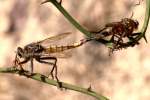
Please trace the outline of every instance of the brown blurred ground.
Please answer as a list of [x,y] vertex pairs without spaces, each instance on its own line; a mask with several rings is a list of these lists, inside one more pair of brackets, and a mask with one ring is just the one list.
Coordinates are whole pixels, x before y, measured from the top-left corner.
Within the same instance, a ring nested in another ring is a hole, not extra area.
[[[144,40],[140,40],[140,45],[133,48],[130,48],[116,52],[112,56],[108,56],[108,50],[105,46],[95,42],[88,43],[83,46],[76,49],[71,58],[62,59],[58,59],[59,72],[59,77],[62,81],[82,86],[87,87],[91,84],[93,89],[99,93],[104,95],[108,97],[112,100],[150,100],[150,54],[149,50],[150,46],[148,42],[147,45]],[[84,37],[83,35],[70,24],[54,6],[49,3],[48,4],[40,5],[41,0],[0,0],[0,67],[12,66],[13,62],[16,48],[19,46],[23,46],[34,41],[40,40],[49,36],[54,35],[58,33],[65,32],[74,32],[77,41]],[[71,14],[85,27],[90,30],[97,30],[105,25],[106,23],[119,20],[122,18],[131,16],[132,10],[134,13],[134,18],[140,22],[140,30],[143,23],[145,5],[142,1],[141,5],[134,7],[134,4],[138,2],[138,0],[71,0],[63,0],[62,4],[67,10]],[[22,77],[16,75],[0,74],[0,100],[80,100],[84,99],[89,100],[96,100],[93,98],[76,92],[68,91],[61,91],[55,87],[51,86]],[[33,71],[42,73],[47,74],[49,70],[49,66],[43,65],[35,62],[36,69]],[[149,42],[150,40],[150,27],[148,27],[146,36]],[[28,64],[24,65],[28,67]]]

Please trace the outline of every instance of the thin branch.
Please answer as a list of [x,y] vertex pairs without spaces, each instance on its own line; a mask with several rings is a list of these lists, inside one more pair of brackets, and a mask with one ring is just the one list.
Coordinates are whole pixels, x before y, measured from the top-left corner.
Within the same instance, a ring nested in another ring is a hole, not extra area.
[[61,12],[70,23],[80,31],[86,35],[86,36],[91,37],[93,36],[91,36],[92,34],[80,25],[68,12],[62,7],[61,3],[60,3],[55,0],[47,0],[41,3],[42,4],[49,2],[50,2]]
[[72,90],[80,92],[94,97],[99,100],[108,100],[107,98],[103,96],[98,94],[95,92],[90,88],[91,89],[87,88],[83,88],[78,86],[72,85],[64,82],[60,82],[58,85],[58,82],[54,80],[50,79],[47,77],[41,74],[37,73],[32,73],[32,75],[29,71],[25,71],[15,68],[17,67],[11,67],[7,68],[0,68],[0,73],[7,73],[18,74],[22,76],[26,76],[25,77],[33,79],[41,82],[55,86],[59,86],[61,83],[61,88],[68,89],[68,90]]
[[146,0],[146,4],[145,17],[143,26],[141,30],[141,35],[136,39],[139,40],[142,38],[144,38],[147,43],[147,41],[145,35],[149,22],[150,16],[150,0]]

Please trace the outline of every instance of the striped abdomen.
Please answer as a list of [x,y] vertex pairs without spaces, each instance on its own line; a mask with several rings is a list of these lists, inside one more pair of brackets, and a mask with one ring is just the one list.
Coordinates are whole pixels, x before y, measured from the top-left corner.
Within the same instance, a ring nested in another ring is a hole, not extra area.
[[45,52],[50,53],[54,53],[61,52],[66,50],[75,48],[80,46],[89,41],[91,40],[89,39],[84,39],[80,41],[80,42],[72,44],[73,45],[61,46],[56,46],[58,45],[54,46],[50,46],[50,47],[45,49]]

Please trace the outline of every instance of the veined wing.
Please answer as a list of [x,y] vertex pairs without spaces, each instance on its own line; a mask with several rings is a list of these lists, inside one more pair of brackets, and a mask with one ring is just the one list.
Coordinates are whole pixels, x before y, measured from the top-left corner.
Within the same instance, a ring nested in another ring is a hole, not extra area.
[[66,57],[66,54],[68,58],[68,55],[72,55],[71,54],[74,50],[76,48],[81,46],[85,43],[91,40],[92,39],[83,39],[78,42],[76,42],[72,44],[64,46],[63,45],[59,46],[50,46],[44,49],[46,50],[43,51],[43,55],[46,55],[49,56],[47,55],[52,56],[62,58]]
[[[70,38],[70,36],[72,33],[70,32],[65,32],[67,33],[63,33],[53,36],[52,36],[43,40],[36,42],[39,44],[45,47],[47,47],[53,45],[66,45],[62,43],[66,42],[68,42],[70,41],[66,41],[68,40],[65,38]],[[71,40],[72,39],[70,39],[70,40]]]

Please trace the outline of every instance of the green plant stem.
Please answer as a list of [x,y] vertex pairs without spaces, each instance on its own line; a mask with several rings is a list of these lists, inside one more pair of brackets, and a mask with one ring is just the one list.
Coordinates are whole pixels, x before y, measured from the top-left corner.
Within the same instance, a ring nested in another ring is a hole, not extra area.
[[[44,83],[52,85],[57,86],[59,85],[57,81],[50,79],[47,77],[38,73],[33,73],[31,76],[31,73],[27,71],[22,71],[14,67],[9,67],[11,68],[0,68],[0,73],[12,73],[21,75],[26,77],[29,78],[42,82],[44,82]],[[108,100],[107,98],[103,96],[98,94],[91,89],[79,87],[79,86],[72,85],[64,82],[61,82],[61,87],[66,89],[71,90],[77,91],[85,94],[90,95],[94,97],[99,100]]]
[[139,40],[144,37],[145,41],[147,42],[145,35],[149,22],[150,16],[150,0],[146,0],[146,5],[145,16],[144,23],[140,32],[141,32],[141,35],[136,39]]
[[69,22],[81,32],[85,34],[86,36],[91,37],[92,37],[92,34],[80,25],[68,12],[62,7],[60,3],[55,0],[47,0],[41,3],[43,4],[47,2],[50,2],[62,13]]

